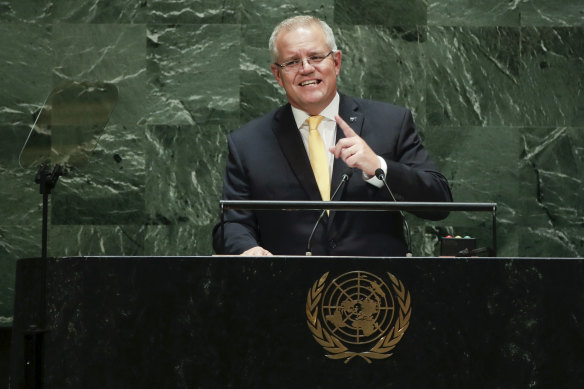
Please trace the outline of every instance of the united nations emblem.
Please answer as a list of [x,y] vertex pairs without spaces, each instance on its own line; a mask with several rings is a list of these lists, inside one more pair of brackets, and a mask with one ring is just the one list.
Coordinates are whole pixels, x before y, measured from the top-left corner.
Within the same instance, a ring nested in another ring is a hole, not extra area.
[[402,338],[409,325],[411,313],[411,299],[402,282],[391,273],[387,273],[391,287],[375,274],[361,271],[354,271],[340,275],[327,285],[328,272],[316,281],[308,293],[306,305],[307,324],[314,338],[328,352],[327,357],[333,359],[345,359],[345,364],[358,355],[370,364],[373,359],[384,359],[392,356],[391,352]]

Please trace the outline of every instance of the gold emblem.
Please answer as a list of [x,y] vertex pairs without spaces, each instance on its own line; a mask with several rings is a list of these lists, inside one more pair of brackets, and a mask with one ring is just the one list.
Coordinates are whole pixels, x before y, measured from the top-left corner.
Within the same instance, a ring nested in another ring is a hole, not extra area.
[[345,359],[345,364],[358,355],[369,363],[374,359],[384,359],[392,356],[391,352],[402,338],[409,325],[411,313],[411,299],[402,282],[388,272],[391,288],[379,277],[371,273],[360,271],[354,271],[340,275],[327,285],[328,272],[316,281],[308,293],[306,307],[308,326],[315,340],[328,352],[327,357],[333,359]]

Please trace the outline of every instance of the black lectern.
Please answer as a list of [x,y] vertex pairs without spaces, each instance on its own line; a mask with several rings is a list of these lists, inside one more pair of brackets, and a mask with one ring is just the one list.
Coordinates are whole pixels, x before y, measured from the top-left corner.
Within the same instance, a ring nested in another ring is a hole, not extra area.
[[25,259],[18,261],[13,343],[11,387],[78,388],[449,388],[583,387],[584,379],[584,259],[555,258],[342,258],[316,257],[81,257],[77,258]]

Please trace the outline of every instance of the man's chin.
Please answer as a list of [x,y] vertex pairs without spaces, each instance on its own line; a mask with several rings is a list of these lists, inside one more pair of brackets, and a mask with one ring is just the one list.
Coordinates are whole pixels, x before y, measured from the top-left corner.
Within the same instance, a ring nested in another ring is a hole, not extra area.
[[305,93],[300,100],[300,102],[304,105],[316,105],[327,104],[329,103],[325,101],[326,97],[322,92],[318,91],[314,91],[313,93]]

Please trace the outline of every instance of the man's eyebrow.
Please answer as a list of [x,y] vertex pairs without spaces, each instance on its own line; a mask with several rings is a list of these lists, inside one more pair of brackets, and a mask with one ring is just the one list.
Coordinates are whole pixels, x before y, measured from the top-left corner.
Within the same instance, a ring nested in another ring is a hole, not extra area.
[[[323,56],[327,54],[326,49],[321,50],[319,49],[315,49],[307,51],[307,57],[317,56]],[[294,60],[300,59],[303,58],[299,55],[297,54],[286,58],[281,62],[288,62]]]

